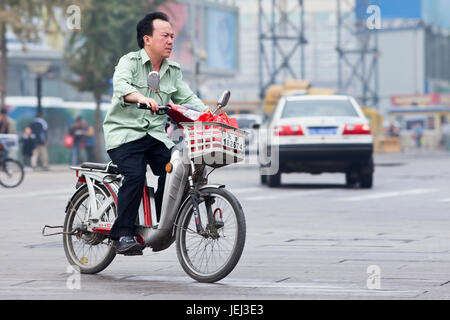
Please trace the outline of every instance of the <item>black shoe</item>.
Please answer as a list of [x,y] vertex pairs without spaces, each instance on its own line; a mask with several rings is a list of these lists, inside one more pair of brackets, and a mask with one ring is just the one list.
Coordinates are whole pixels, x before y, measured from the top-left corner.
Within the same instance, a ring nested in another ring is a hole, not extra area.
[[141,247],[137,247],[139,248],[132,249],[127,251],[122,254],[125,256],[139,256],[143,255],[143,249],[142,251]]
[[134,237],[130,236],[122,236],[116,245],[116,249],[117,253],[122,254],[124,254],[128,252],[132,252],[141,247],[141,245],[136,241]]

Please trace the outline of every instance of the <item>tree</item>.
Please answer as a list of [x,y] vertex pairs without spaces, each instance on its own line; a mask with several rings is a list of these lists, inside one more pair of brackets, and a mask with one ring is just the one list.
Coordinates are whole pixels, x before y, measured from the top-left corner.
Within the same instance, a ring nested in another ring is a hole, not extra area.
[[134,1],[110,0],[97,0],[94,7],[83,10],[80,29],[74,31],[65,50],[65,59],[71,71],[78,78],[67,81],[81,91],[92,92],[96,104],[95,121],[94,125],[96,141],[95,151],[97,159],[102,159],[101,139],[102,135],[102,119],[100,105],[104,94],[109,90],[114,68],[120,57],[127,53],[138,49],[136,38],[136,25],[146,12],[152,11],[165,1],[138,0]]
[[[26,50],[26,42],[38,40],[40,34],[47,31],[50,24],[57,25],[57,9],[64,8],[74,2],[70,0],[0,0],[0,56],[0,109],[4,108],[6,94],[8,57],[7,53],[6,34],[7,30],[11,30],[22,44],[23,50]],[[90,0],[79,0],[78,3],[82,6]],[[43,17],[45,13],[46,18]]]

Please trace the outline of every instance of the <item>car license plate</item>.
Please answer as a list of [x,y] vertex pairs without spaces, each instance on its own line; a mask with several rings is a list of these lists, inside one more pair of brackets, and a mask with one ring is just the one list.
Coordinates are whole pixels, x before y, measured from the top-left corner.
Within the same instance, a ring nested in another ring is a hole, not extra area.
[[312,135],[336,135],[337,133],[337,127],[309,127],[308,130],[309,134]]

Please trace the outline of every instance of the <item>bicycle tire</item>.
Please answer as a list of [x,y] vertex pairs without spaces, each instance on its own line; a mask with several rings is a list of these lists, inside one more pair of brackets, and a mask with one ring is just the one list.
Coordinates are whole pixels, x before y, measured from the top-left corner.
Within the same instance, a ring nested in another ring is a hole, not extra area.
[[[24,178],[24,169],[22,165],[19,161],[10,158],[6,158],[3,162],[0,167],[0,183],[3,187],[8,188],[12,188],[16,187],[22,183]],[[14,167],[19,170],[18,171],[19,175],[17,182],[16,182],[12,184],[8,184],[2,179],[1,178],[5,172],[8,176],[8,173],[4,170],[8,170],[8,166],[9,168],[11,165],[13,169]]]
[[[84,258],[78,259],[74,248],[72,239],[73,235],[69,235],[67,232],[73,231],[71,227],[77,214],[78,210],[82,205],[86,199],[89,199],[89,194],[87,186],[83,186],[73,197],[71,200],[72,204],[67,211],[65,218],[63,231],[66,232],[63,236],[63,245],[66,257],[71,265],[77,267],[80,273],[85,274],[95,274],[105,269],[112,262],[116,255],[116,250],[111,246],[108,247],[102,260],[91,266],[86,266],[89,258],[83,259]],[[104,186],[96,185],[95,188],[96,192],[100,192],[99,194],[107,195],[111,196],[108,190]],[[89,236],[100,237],[102,236],[91,232]],[[113,211],[114,209],[114,216],[117,217],[117,211],[114,204]],[[92,245],[90,246],[92,247],[100,245],[107,245],[100,243]]]
[[[214,196],[215,200],[220,199],[225,200],[229,205],[235,218],[236,228],[236,234],[234,237],[234,243],[229,255],[224,263],[211,272],[201,272],[194,264],[186,246],[186,238],[188,233],[194,233],[188,229],[193,216],[192,204],[189,203],[183,208],[178,220],[176,234],[176,242],[177,256],[184,271],[192,278],[200,282],[210,283],[219,281],[228,275],[236,266],[242,254],[245,245],[246,229],[245,217],[241,206],[235,196],[228,191],[222,188],[206,188],[201,191],[202,198]],[[224,234],[218,239],[209,239],[209,243],[212,248],[217,244],[218,248],[222,245],[214,242],[226,238],[225,234],[225,230],[230,230],[228,225],[224,225],[224,229],[220,231]],[[200,241],[200,246],[202,242],[202,236],[197,233],[196,236]],[[206,216],[202,216],[202,224],[207,220]],[[205,252],[208,243],[205,243]]]

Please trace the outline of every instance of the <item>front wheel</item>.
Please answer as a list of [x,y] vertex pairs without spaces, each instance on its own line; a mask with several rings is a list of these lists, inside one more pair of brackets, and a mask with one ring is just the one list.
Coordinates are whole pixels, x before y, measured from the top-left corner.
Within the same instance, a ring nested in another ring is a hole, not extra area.
[[275,173],[277,174],[269,175],[267,178],[267,184],[270,188],[274,188],[282,186],[281,185],[281,173],[279,172]]
[[[205,232],[201,234],[196,231],[196,227],[192,204],[188,203],[183,209],[178,220],[176,235],[176,245],[178,258],[184,270],[189,276],[198,281],[212,283],[220,280],[227,276],[234,268],[240,259],[245,244],[246,226],[244,214],[241,206],[237,199],[229,192],[224,189],[210,188],[206,188],[200,192],[202,201],[199,205],[200,219]],[[208,210],[213,219],[208,220]]]
[[23,181],[24,177],[24,171],[23,167],[21,163],[13,159],[7,158],[0,164],[0,184],[7,188],[12,188],[18,186]]

